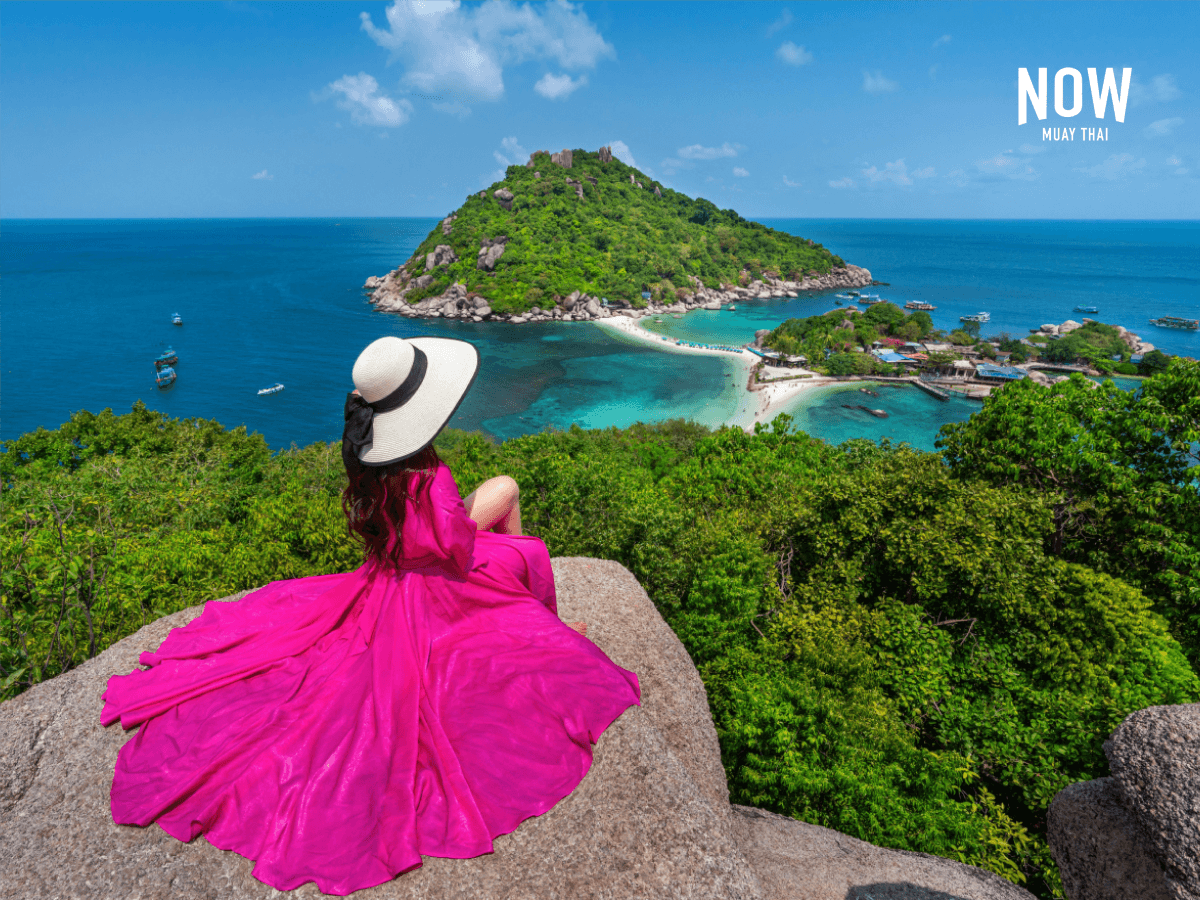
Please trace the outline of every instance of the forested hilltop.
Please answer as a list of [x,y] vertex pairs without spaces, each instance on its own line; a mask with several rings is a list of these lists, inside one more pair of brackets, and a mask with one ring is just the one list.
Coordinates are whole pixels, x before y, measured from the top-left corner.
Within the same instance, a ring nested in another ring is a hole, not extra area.
[[[1133,393],[1076,376],[1051,388],[1024,381],[998,389],[969,421],[944,427],[938,454],[856,440],[835,447],[794,431],[785,416],[754,434],[677,422],[622,430],[546,432],[493,445],[474,433],[445,432],[436,444],[465,494],[496,473],[517,478],[526,529],[545,540],[552,555],[614,559],[631,569],[687,649],[705,682],[733,802],[764,807],[886,846],[957,858],[1022,882],[1041,897],[1062,896],[1044,836],[1047,804],[1067,784],[1109,774],[1101,744],[1130,711],[1200,699],[1200,363],[1177,358]],[[278,579],[350,570],[362,555],[348,534],[338,494],[345,481],[338,445],[318,444],[273,455],[262,437],[202,420],[171,420],[140,405],[127,415],[78,413],[65,425],[0,444],[2,601],[0,605],[0,698],[67,670],[164,614]]]
[[701,286],[714,289],[776,278],[795,282],[827,275],[846,264],[821,245],[745,219],[735,212],[672,190],[602,150],[595,153],[580,150],[533,154],[527,166],[509,166],[503,180],[468,196],[464,204],[434,228],[405,264],[381,279],[372,277],[366,286],[386,309],[445,295],[480,301],[494,313],[521,313],[536,307],[547,310],[573,294],[605,298],[615,305],[642,307],[646,291],[654,301],[673,301]]

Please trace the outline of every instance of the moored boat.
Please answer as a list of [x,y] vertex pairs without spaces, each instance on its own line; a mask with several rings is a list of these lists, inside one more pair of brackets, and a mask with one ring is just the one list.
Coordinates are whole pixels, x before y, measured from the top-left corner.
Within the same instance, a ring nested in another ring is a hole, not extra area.
[[172,316],[172,324],[177,325],[183,325],[183,320],[179,313],[175,312]]
[[1200,320],[1188,319],[1172,316],[1162,316],[1155,319],[1149,319],[1150,323],[1159,327],[1188,330],[1196,330],[1200,329]]
[[277,393],[284,389],[284,385],[281,383],[277,383],[274,385],[257,391],[258,395],[267,395]]
[[1098,307],[1094,306],[1076,306],[1072,312],[1081,313],[1095,314],[1099,312]]
[[963,316],[960,317],[960,322],[972,322],[985,323],[990,322],[990,314],[986,312],[981,312],[976,314]]
[[172,385],[177,377],[175,370],[169,366],[164,366],[156,369],[156,384],[160,389],[164,389]]
[[925,302],[917,301],[910,301],[905,304],[905,309],[920,310],[931,311],[936,309],[936,306]]
[[155,365],[157,369],[165,366],[172,366],[178,363],[178,356],[172,348],[169,347],[155,359]]

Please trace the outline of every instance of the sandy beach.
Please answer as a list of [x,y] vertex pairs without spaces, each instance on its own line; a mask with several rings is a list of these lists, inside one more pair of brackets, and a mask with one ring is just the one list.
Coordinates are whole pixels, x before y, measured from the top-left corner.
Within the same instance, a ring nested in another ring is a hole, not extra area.
[[758,422],[768,423],[787,408],[805,390],[834,382],[834,380],[801,369],[771,370],[779,377],[808,374],[813,377],[770,384],[761,384],[756,391],[748,391],[746,387],[752,367],[761,359],[747,350],[733,352],[678,344],[675,339],[655,334],[641,327],[639,320],[624,316],[614,316],[594,322],[599,326],[632,338],[646,342],[666,352],[699,354],[722,357],[736,363],[739,374],[728,389],[737,391],[744,400],[749,393],[751,402],[738,402],[738,411],[726,424],[749,430]]

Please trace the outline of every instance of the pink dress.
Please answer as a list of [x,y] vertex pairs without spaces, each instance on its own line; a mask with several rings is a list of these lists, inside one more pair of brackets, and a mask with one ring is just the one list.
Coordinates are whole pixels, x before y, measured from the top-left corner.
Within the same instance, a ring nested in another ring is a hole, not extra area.
[[325,893],[341,895],[378,884],[420,865],[422,856],[467,858],[492,852],[493,838],[550,809],[577,786],[590,767],[593,743],[622,712],[639,701],[639,680],[558,619],[549,556],[540,539],[478,532],[466,513],[449,469],[441,465],[418,503],[410,501],[403,531],[403,572],[374,574],[369,564],[353,572],[274,582],[236,602],[209,602],[200,618],[170,633],[157,652],[142,653],[144,669],[109,679],[101,722],[142,727],[120,750],[110,795],[115,823],[159,827],[183,842],[203,834],[211,844],[255,860],[254,877],[282,891],[313,881]]

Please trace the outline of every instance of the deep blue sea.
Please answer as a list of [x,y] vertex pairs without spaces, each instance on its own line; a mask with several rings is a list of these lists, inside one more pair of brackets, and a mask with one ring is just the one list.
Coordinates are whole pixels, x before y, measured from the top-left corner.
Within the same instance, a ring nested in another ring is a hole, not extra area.
[[[714,426],[732,417],[748,396],[733,385],[734,364],[720,358],[667,353],[584,322],[530,326],[411,320],[374,312],[360,288],[366,276],[383,274],[406,260],[437,220],[399,219],[129,220],[5,220],[0,223],[0,438],[9,439],[38,427],[55,428],[78,409],[128,411],[136,399],[176,417],[200,416],[259,432],[276,448],[338,439],[352,362],[365,345],[381,335],[435,334],[468,339],[479,345],[483,362],[479,379],[451,424],[505,438],[553,427],[600,427],[683,416]],[[1124,325],[1167,352],[1200,357],[1200,334],[1155,328],[1146,321],[1159,314],[1200,318],[1200,222],[1116,222],[787,219],[764,223],[817,241],[891,285],[871,290],[900,304],[916,298],[935,304],[934,323],[949,331],[963,314],[988,311],[992,318],[984,333],[1024,334],[1041,324],[1079,318],[1074,305],[1097,305],[1099,320]],[[978,405],[958,398],[944,405],[916,391],[895,390],[893,415],[887,421],[847,413],[838,388],[811,390],[791,410],[803,428],[822,438],[885,437],[931,450],[939,424],[966,418]],[[807,295],[796,299],[739,303],[736,312],[694,312],[656,327],[669,333],[700,340],[744,343],[760,328],[834,308],[830,295]],[[165,392],[155,388],[153,359],[169,345],[180,355],[177,383]],[[283,393],[259,397],[256,390],[279,381],[287,385]],[[185,324],[171,326],[176,311]]]

